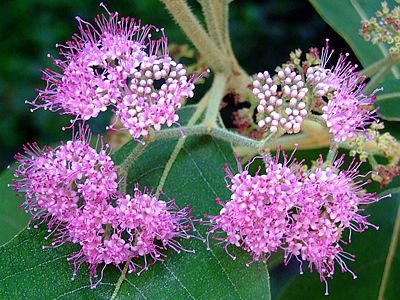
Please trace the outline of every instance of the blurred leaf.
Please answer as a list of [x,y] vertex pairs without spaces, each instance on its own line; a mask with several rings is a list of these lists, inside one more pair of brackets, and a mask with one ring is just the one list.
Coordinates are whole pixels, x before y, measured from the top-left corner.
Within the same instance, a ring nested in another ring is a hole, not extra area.
[[400,80],[391,78],[384,81],[383,84],[383,92],[378,93],[377,99],[374,105],[379,107],[379,113],[383,119],[393,121],[400,121]]
[[[85,267],[79,270],[77,278],[71,282],[72,267],[68,266],[65,258],[75,250],[75,246],[67,245],[54,249],[42,249],[41,245],[48,244],[43,238],[47,235],[46,230],[26,230],[0,249],[0,298],[35,298],[39,295],[44,298],[52,298],[69,297],[90,299],[99,298],[109,298],[114,291],[119,299],[218,299],[222,298],[235,299],[270,299],[268,272],[264,263],[254,263],[247,268],[245,264],[251,260],[247,253],[236,249],[231,250],[238,259],[232,260],[221,247],[212,247],[212,251],[207,251],[204,243],[196,239],[181,242],[187,248],[196,250],[196,254],[186,253],[176,254],[169,250],[164,263],[157,263],[139,276],[132,274],[127,275],[121,286],[115,287],[121,273],[114,267],[106,267],[102,284],[96,289],[91,291],[88,284],[88,273]],[[216,140],[210,137],[194,137],[187,139],[180,153],[174,163],[167,178],[163,190],[166,196],[174,198],[181,207],[188,203],[193,209],[193,214],[198,217],[202,217],[206,214],[217,214],[221,207],[215,203],[216,197],[229,198],[229,193],[225,187],[223,166],[226,162],[235,166],[231,146],[227,143]],[[154,189],[158,184],[165,165],[176,145],[176,141],[159,141],[149,145],[144,152],[130,169],[128,180],[131,189],[136,181],[143,185]],[[131,141],[112,157],[118,164],[138,144]],[[182,122],[191,115],[192,109],[183,109]],[[199,230],[204,238],[206,227]]]
[[[352,243],[344,250],[356,255],[356,259],[355,263],[348,261],[346,262],[349,268],[357,274],[358,278],[354,281],[350,273],[341,273],[338,265],[333,280],[328,280],[329,288],[329,299],[361,299],[365,300],[378,298],[378,294],[386,297],[381,297],[378,299],[398,299],[400,292],[399,284],[400,276],[398,272],[400,265],[399,245],[398,238],[400,228],[400,196],[398,189],[392,192],[398,192],[393,197],[384,199],[368,208],[367,213],[371,215],[370,221],[380,227],[378,231],[371,229],[361,234],[354,233],[352,236]],[[296,298],[298,294],[307,299],[327,299],[324,295],[325,285],[319,281],[319,276],[316,272],[312,273],[306,271],[304,275],[294,276],[282,290],[278,299],[283,300]],[[398,185],[398,181],[394,184]]]
[[[368,19],[376,14],[374,13],[380,9],[380,5],[381,1],[361,0],[310,0],[311,3],[324,20],[340,35],[343,37],[350,46],[360,61],[364,68],[384,58],[388,53],[388,49],[386,45],[382,44],[374,45],[370,42],[366,42],[359,34],[362,19]],[[398,66],[396,66],[391,69],[391,77],[400,78],[400,71]],[[397,4],[392,0],[388,0],[389,7],[393,7]],[[331,46],[335,49],[335,44]]]
[[14,178],[11,170],[7,169],[2,172],[0,176],[0,193],[1,197],[0,208],[0,245],[5,243],[17,234],[21,230],[25,227],[29,220],[29,216],[21,210],[17,205],[22,202],[20,197],[16,197],[15,193],[11,187],[8,187],[8,185],[12,180]]

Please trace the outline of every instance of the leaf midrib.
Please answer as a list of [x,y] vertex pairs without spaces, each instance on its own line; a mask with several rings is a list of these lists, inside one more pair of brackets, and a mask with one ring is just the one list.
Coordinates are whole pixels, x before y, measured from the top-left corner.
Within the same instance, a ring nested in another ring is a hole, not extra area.
[[397,213],[390,244],[387,257],[386,258],[385,265],[379,290],[378,299],[379,300],[383,300],[385,294],[390,272],[392,267],[393,260],[395,255],[399,237],[400,229],[400,205],[399,203]]
[[[355,10],[358,14],[360,16],[361,20],[366,20],[368,19],[367,15],[357,0],[350,0],[351,5],[353,6]],[[381,52],[385,58],[388,54],[388,51],[385,45],[381,42],[382,43],[378,43],[378,47]],[[396,66],[392,66],[391,70],[395,78],[398,79],[400,78],[400,75],[398,70]]]

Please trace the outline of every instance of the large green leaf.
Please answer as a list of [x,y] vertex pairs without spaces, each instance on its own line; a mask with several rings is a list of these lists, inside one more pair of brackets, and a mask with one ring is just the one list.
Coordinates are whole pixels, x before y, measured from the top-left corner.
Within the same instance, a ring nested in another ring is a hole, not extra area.
[[[75,280],[71,282],[72,267],[67,264],[66,257],[73,252],[74,246],[65,246],[55,249],[42,249],[41,245],[49,243],[44,238],[47,233],[42,230],[26,230],[0,249],[0,297],[5,298],[83,298],[88,299],[109,298],[114,294],[119,299],[270,299],[268,273],[265,264],[255,263],[248,267],[244,265],[251,260],[245,252],[234,249],[233,253],[237,256],[236,260],[230,259],[223,249],[212,247],[211,251],[207,251],[204,243],[198,240],[182,241],[187,248],[196,250],[195,254],[185,253],[177,254],[170,251],[164,263],[157,263],[139,276],[131,274],[124,279],[119,277],[120,273],[115,267],[107,267],[101,286],[90,291],[87,271],[82,269]],[[167,196],[175,199],[180,206],[188,204],[193,208],[194,214],[200,217],[206,214],[217,214],[220,208],[215,202],[215,197],[227,198],[229,196],[225,187],[223,166],[227,161],[234,168],[232,152],[230,145],[209,137],[188,138],[176,159],[167,177],[163,190]],[[150,188],[156,188],[158,184],[165,165],[176,145],[176,141],[152,142],[130,170],[128,180],[130,188],[135,181]],[[136,144],[128,143],[113,158],[118,163],[133,150]],[[191,109],[185,109],[180,119],[184,121],[190,115]],[[199,231],[204,236],[205,228]]]
[[[339,267],[337,270],[333,280],[328,280],[329,286],[329,299],[361,299],[365,300],[372,299],[398,299],[400,294],[400,289],[398,285],[400,278],[398,271],[400,266],[399,244],[398,237],[400,228],[400,196],[396,187],[395,193],[392,198],[387,198],[378,203],[371,206],[367,213],[371,215],[370,221],[380,227],[378,231],[371,229],[361,234],[354,233],[352,237],[352,242],[345,250],[356,255],[356,263],[348,262],[347,266],[357,274],[358,278],[355,281],[349,273],[341,273]],[[312,273],[306,272],[301,276],[293,276],[291,280],[282,288],[278,299],[283,300],[296,298],[299,294],[308,299],[327,299],[324,295],[325,285],[319,281],[319,277],[317,273]]]
[[[359,31],[362,19],[368,19],[376,14],[374,13],[381,8],[380,5],[381,1],[361,0],[310,0],[313,6],[326,22],[339,34],[343,37],[350,46],[362,64],[365,68],[380,60],[388,55],[388,46],[382,43],[377,45],[367,42],[360,36]],[[380,112],[383,119],[394,121],[400,121],[400,70],[399,65],[395,65],[388,73],[386,79],[377,82],[377,86],[383,86],[384,90],[378,93],[378,99],[376,105],[381,107]],[[391,8],[398,4],[392,0],[387,2]]]
[[0,245],[3,244],[9,240],[23,228],[25,227],[29,219],[28,215],[24,213],[17,205],[22,202],[21,199],[16,196],[12,188],[8,187],[8,184],[13,180],[13,175],[12,170],[8,169],[4,170],[0,176],[0,193],[1,197],[0,206]]
[[393,121],[400,121],[400,80],[392,78],[383,81],[383,86],[384,90],[383,93],[379,93],[377,99],[375,103],[376,106],[379,106],[379,113],[383,119]]
[[[311,3],[324,20],[339,34],[343,37],[350,46],[364,67],[366,67],[384,58],[388,53],[388,47],[383,44],[374,45],[371,43],[364,40],[362,36],[360,36],[359,31],[362,19],[368,19],[376,14],[374,13],[380,9],[380,1],[362,0],[310,0]],[[393,76],[400,79],[400,71],[398,66],[391,69],[392,75]],[[390,7],[393,7],[397,4],[392,0],[388,1]]]

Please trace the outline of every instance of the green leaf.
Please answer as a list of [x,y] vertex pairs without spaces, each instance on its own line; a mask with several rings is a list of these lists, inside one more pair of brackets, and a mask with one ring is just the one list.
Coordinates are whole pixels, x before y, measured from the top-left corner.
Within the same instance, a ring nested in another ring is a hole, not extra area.
[[[350,46],[360,61],[364,68],[384,58],[388,53],[388,47],[382,43],[377,45],[365,41],[362,36],[359,35],[359,30],[361,27],[361,21],[364,19],[368,19],[376,14],[374,13],[380,9],[380,1],[362,0],[310,0],[311,3],[324,20],[340,35],[341,35]],[[396,66],[391,69],[391,77],[400,78],[400,71],[398,66]],[[394,7],[397,4],[392,0],[388,2],[390,7]]]
[[383,119],[391,121],[400,121],[400,80],[391,78],[384,81],[383,84],[383,92],[378,93],[377,98],[375,105],[379,107],[379,113]]
[[16,195],[12,188],[7,185],[11,183],[13,177],[14,179],[12,170],[8,169],[4,170],[0,176],[0,193],[1,197],[0,206],[0,245],[6,242],[16,235],[19,231],[25,227],[29,220],[28,215],[23,212],[19,207],[18,204],[22,202],[21,198],[16,196]]
[[[230,259],[223,249],[214,247],[208,252],[205,244],[199,240],[183,241],[185,248],[197,250],[195,254],[187,253],[176,254],[169,250],[165,262],[156,264],[140,275],[128,274],[125,279],[120,277],[120,273],[115,267],[106,267],[102,284],[94,290],[89,289],[88,273],[83,266],[74,282],[70,280],[73,267],[67,265],[66,258],[76,247],[65,245],[56,249],[42,249],[41,245],[49,243],[44,238],[47,233],[42,230],[26,230],[0,249],[0,298],[35,298],[39,295],[43,298],[82,298],[86,299],[109,298],[113,295],[121,299],[270,299],[268,271],[263,263],[255,263],[246,268],[245,264],[251,260],[248,254],[234,248],[231,252],[237,256],[236,260]],[[175,199],[179,206],[188,204],[192,207],[195,215],[202,218],[206,214],[217,214],[221,208],[215,202],[216,196],[226,200],[229,196],[225,187],[223,166],[227,162],[234,168],[235,164],[230,145],[209,137],[193,137],[186,140],[167,177],[163,190],[168,197]],[[159,141],[149,145],[131,168],[128,177],[129,187],[133,188],[133,183],[138,182],[143,186],[156,189],[164,168],[177,141]],[[131,142],[124,146],[113,158],[118,163],[138,144]],[[193,108],[184,109],[181,118],[182,124],[192,114]],[[201,228],[200,233],[205,237],[205,228]]]
[[[400,247],[398,238],[400,229],[400,194],[396,193],[392,198],[386,198],[371,206],[366,212],[372,216],[368,219],[373,223],[379,226],[378,232],[372,228],[361,234],[354,233],[352,236],[352,243],[344,250],[356,255],[356,260],[353,264],[351,261],[346,262],[349,268],[357,274],[358,278],[354,281],[350,273],[341,273],[339,267],[337,268],[333,280],[328,280],[329,288],[329,299],[361,299],[365,300],[372,299],[398,299],[400,292],[398,284],[400,279],[400,275],[398,271],[400,267],[400,258],[399,251]],[[326,299],[324,293],[325,285],[319,281],[319,277],[317,273],[311,273],[306,270],[304,275],[294,276],[281,291],[278,299],[283,300],[296,298],[299,295],[307,299]],[[398,193],[398,188],[391,190]]]

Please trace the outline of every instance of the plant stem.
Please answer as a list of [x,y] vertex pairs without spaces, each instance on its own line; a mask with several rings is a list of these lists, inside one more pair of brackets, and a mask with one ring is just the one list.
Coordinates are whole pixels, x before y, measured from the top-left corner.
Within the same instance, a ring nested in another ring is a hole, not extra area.
[[326,127],[326,123],[325,119],[324,119],[320,116],[319,115],[315,115],[311,114],[308,118],[308,119],[321,125],[322,126]]
[[223,38],[229,55],[234,58],[234,60],[237,64],[236,58],[233,51],[231,42],[230,38],[229,25],[229,4],[234,0],[221,0],[222,2],[222,15],[221,15],[223,30],[224,30],[223,34]]
[[331,139],[331,143],[328,154],[327,153],[326,161],[327,163],[332,164],[332,163],[334,159],[337,154],[338,146],[336,142],[332,140]]
[[225,44],[223,36],[224,32],[221,17],[222,12],[221,3],[219,0],[197,0],[201,4],[207,27],[207,31],[212,39],[218,46],[222,51],[226,52]]
[[[181,137],[178,141],[165,166],[161,177],[155,193],[157,196],[160,193],[164,185],[172,166],[176,159],[185,142],[185,138]],[[209,93],[207,93],[199,103],[195,112],[192,116],[188,123],[187,127],[189,127],[196,123],[201,116],[207,105],[209,100]]]
[[207,135],[208,134],[218,139],[219,139],[239,145],[258,149],[259,147],[260,149],[260,142],[228,130],[215,127],[210,129],[209,130],[206,126],[207,131]]
[[178,24],[185,33],[189,39],[203,56],[210,68],[217,72],[222,72],[227,71],[229,74],[228,61],[223,52],[218,47],[215,42],[211,39],[189,7],[185,0],[161,0],[165,5]]
[[226,76],[222,73],[216,73],[214,79],[213,83],[211,87],[209,96],[210,100],[206,111],[204,123],[209,129],[214,128],[216,124],[221,102],[225,92],[226,82]]
[[373,154],[369,154],[368,157],[368,161],[372,168],[376,170],[377,169],[379,165],[375,158]]

